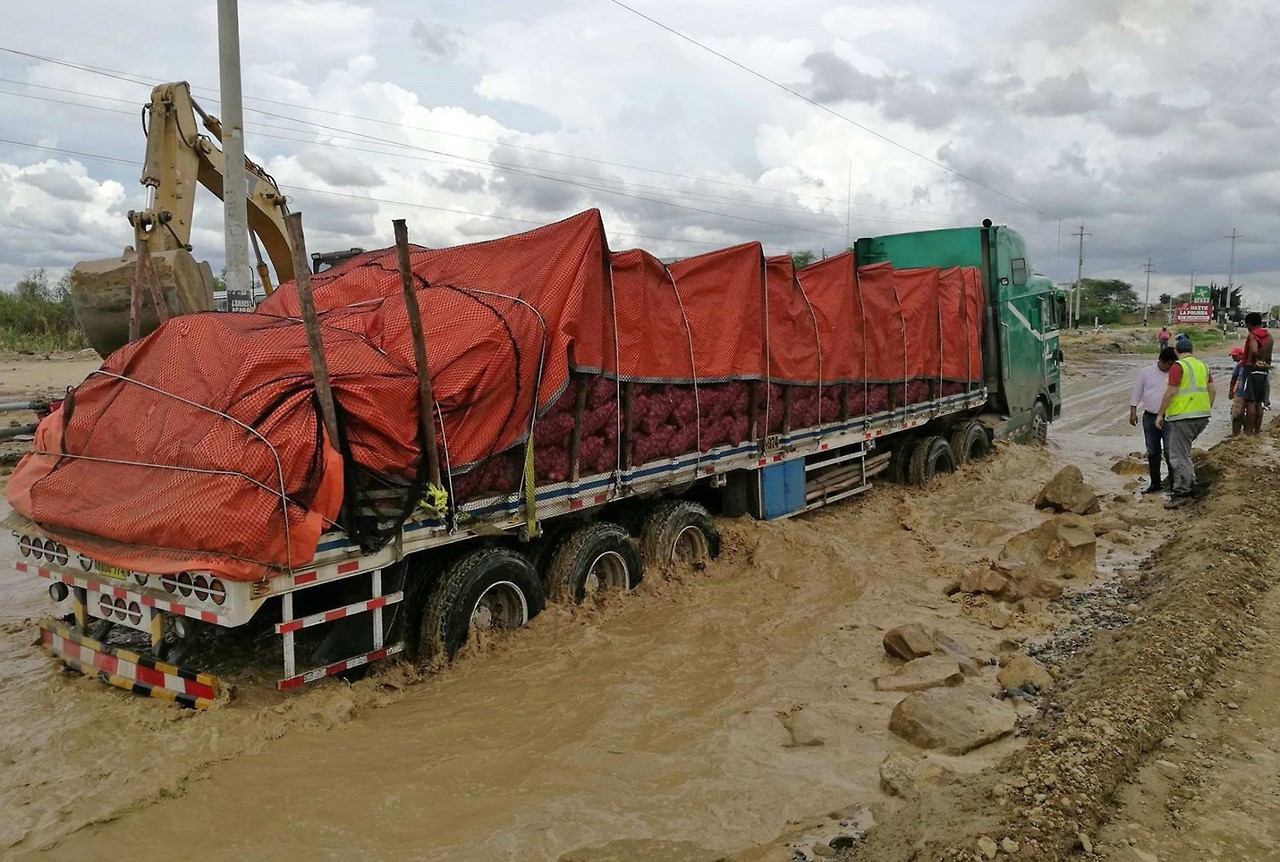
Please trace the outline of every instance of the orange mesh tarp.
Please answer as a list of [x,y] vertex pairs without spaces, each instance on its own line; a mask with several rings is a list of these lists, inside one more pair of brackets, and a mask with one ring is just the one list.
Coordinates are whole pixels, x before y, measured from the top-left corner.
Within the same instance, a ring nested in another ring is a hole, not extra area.
[[[617,315],[617,373],[626,381],[693,381],[693,334],[686,318],[681,295],[665,265],[655,257],[641,250],[628,250],[611,255],[612,292]],[[606,350],[605,370],[612,375],[614,359],[611,348]],[[699,377],[708,376],[702,368],[697,368]]]
[[807,266],[797,271],[797,277],[812,308],[817,321],[822,353],[823,379],[827,382],[849,382],[862,380],[865,375],[865,348],[862,313],[856,290],[853,252],[847,252]]
[[979,381],[983,379],[982,340],[985,299],[978,268],[974,267],[964,267],[962,271],[965,289],[966,324],[969,331],[968,347],[969,353],[968,367],[970,371],[970,380]]
[[867,354],[866,375],[868,380],[885,383],[902,381],[907,377],[906,364],[906,337],[902,313],[895,288],[894,271],[889,263],[861,266],[857,269],[858,287],[866,320],[865,334]]
[[818,334],[814,315],[800,285],[796,280],[793,259],[788,255],[780,255],[766,259],[768,340],[767,347],[769,376],[771,381],[781,383],[818,383],[825,377],[820,360]]
[[945,380],[958,381],[971,380],[970,371],[969,339],[971,335],[967,320],[968,314],[966,303],[964,275],[960,267],[951,267],[939,271],[939,314],[942,322],[941,333],[942,342],[941,375]]
[[[325,443],[312,401],[313,389],[303,327],[288,320],[243,314],[201,314],[175,318],[147,338],[118,350],[39,427],[34,452],[24,458],[11,478],[5,495],[13,507],[68,544],[108,563],[160,574],[207,568],[234,579],[256,579],[272,567],[311,560],[320,534],[337,516],[343,492],[342,464]],[[359,388],[372,398],[394,395],[395,368],[352,335],[334,335],[330,362],[336,392]],[[281,477],[288,503],[281,500]]]
[[939,270],[935,268],[894,269],[894,287],[901,307],[906,338],[906,373],[908,378],[920,380],[937,380],[940,375],[942,340],[939,323]]
[[668,270],[676,282],[694,339],[695,369],[700,380],[739,380],[762,379],[765,371],[763,340],[764,326],[764,260],[761,244],[752,242],[681,260],[669,265]]

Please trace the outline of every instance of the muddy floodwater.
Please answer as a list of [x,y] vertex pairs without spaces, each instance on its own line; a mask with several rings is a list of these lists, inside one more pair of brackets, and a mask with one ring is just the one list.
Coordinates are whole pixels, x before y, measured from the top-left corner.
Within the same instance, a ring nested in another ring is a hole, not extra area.
[[[904,744],[886,732],[886,716],[900,695],[876,692],[869,680],[892,669],[880,645],[883,630],[904,622],[925,621],[979,649],[992,650],[1005,635],[969,617],[942,590],[968,564],[996,552],[1008,536],[1041,520],[1026,502],[1064,461],[1079,464],[1090,479],[1118,491],[1123,480],[1108,470],[1115,457],[1142,449],[1141,434],[1126,423],[1131,375],[1146,361],[1134,358],[1100,361],[1069,372],[1065,421],[1054,426],[1047,451],[1013,446],[922,493],[889,486],[805,517],[779,522],[722,521],[725,553],[705,571],[647,580],[633,593],[576,610],[552,607],[524,631],[474,648],[450,669],[423,679],[405,667],[390,667],[352,686],[333,680],[287,697],[262,686],[242,686],[230,702],[206,713],[190,713],[60,672],[37,646],[34,622],[50,606],[41,581],[14,572],[12,542],[0,545],[0,856],[89,859],[134,858],[370,858],[555,860],[568,851],[626,839],[676,842],[722,854],[775,838],[794,820],[877,796],[879,761]],[[1019,743],[1010,738],[950,764],[958,771],[975,770]],[[790,726],[800,711],[821,745],[796,745]],[[1220,404],[1207,443],[1221,436],[1227,411]]]

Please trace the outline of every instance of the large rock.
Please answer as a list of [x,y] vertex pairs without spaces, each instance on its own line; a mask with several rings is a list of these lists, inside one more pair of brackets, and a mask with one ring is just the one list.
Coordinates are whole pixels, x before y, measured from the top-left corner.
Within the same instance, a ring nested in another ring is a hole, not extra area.
[[1037,527],[1016,535],[1009,539],[999,555],[1001,559],[1015,559],[1025,561],[1031,569],[1068,578],[1092,576],[1096,568],[1096,539],[1092,526],[1087,519],[1072,514],[1062,514],[1048,519]]
[[966,572],[962,577],[959,583],[959,591],[969,593],[987,593],[993,595],[1003,595],[1010,591],[1011,584],[1010,579],[989,567],[985,569],[974,569]]
[[885,633],[882,644],[885,650],[890,656],[909,661],[934,653],[938,648],[934,640],[920,625],[912,623],[898,626]]
[[964,673],[960,664],[956,659],[946,655],[929,655],[908,662],[893,673],[873,680],[876,690],[885,691],[912,692],[943,686],[959,686],[964,680]]
[[997,681],[1003,689],[1025,688],[1027,684],[1033,684],[1038,689],[1047,689],[1052,687],[1053,679],[1046,668],[1036,660],[1026,655],[1016,655],[1008,660],[997,672]]
[[934,749],[947,754],[963,754],[1008,735],[1014,730],[1017,714],[1012,706],[989,696],[975,687],[962,686],[953,688],[941,688],[909,694],[892,711],[889,727],[893,733],[921,748]]
[[1101,510],[1096,492],[1084,482],[1080,469],[1072,464],[1061,469],[1042,489],[1035,502],[1036,508],[1073,513],[1080,515],[1090,514]]
[[1133,456],[1127,456],[1112,464],[1111,470],[1120,475],[1147,475],[1149,471],[1149,466],[1144,458]]
[[930,762],[923,756],[911,757],[899,752],[891,752],[883,761],[879,769],[881,790],[888,795],[898,797],[908,801],[918,798],[922,792],[951,780],[954,776],[954,771],[944,766]]

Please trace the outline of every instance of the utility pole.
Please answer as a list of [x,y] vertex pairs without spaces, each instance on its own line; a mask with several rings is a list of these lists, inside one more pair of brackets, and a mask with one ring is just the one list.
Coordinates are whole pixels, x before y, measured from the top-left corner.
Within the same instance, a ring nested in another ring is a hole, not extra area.
[[1229,264],[1228,287],[1228,296],[1230,295],[1230,291],[1233,286],[1234,260],[1234,248],[1236,239],[1243,238],[1234,227],[1231,234],[1225,237],[1231,241],[1231,246]]
[[227,299],[235,293],[248,296],[252,305],[252,283],[248,252],[247,195],[244,144],[244,127],[241,91],[240,56],[237,0],[217,0],[220,87],[222,116],[224,167],[223,189]]
[[851,249],[851,197],[852,175],[852,161],[850,160],[848,164],[847,197],[846,226],[846,242],[845,251]]
[[1086,236],[1091,236],[1091,234],[1085,232],[1083,223],[1081,225],[1078,233],[1073,235],[1078,236],[1079,240],[1078,261],[1077,277],[1074,290],[1074,307],[1073,311],[1074,323],[1077,328],[1080,324],[1082,282],[1082,274],[1084,257],[1083,254],[1083,241]]
[[1150,256],[1144,268],[1146,275],[1146,292],[1144,302],[1143,324],[1145,327],[1148,323],[1149,311],[1150,282],[1152,273],[1155,271]]

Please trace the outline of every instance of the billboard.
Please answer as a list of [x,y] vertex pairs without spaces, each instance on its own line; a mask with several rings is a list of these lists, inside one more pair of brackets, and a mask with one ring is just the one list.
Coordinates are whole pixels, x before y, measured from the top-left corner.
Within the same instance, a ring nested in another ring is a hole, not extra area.
[[1206,303],[1211,303],[1211,289],[1209,285],[1194,285],[1191,298],[1191,304]]
[[1175,310],[1175,321],[1180,324],[1208,324],[1212,322],[1213,316],[1213,308],[1210,302],[1194,302],[1179,304]]

